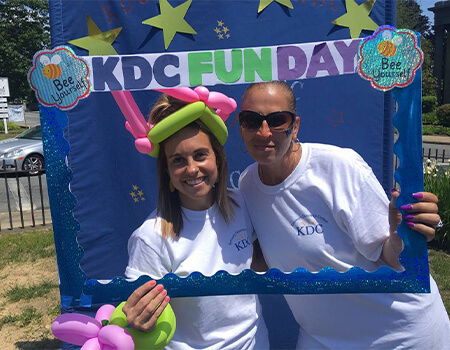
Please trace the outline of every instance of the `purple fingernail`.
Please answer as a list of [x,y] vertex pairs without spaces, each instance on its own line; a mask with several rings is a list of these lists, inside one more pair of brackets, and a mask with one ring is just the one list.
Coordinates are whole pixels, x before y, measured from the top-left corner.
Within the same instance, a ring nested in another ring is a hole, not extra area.
[[395,188],[393,188],[390,190],[391,194],[397,191],[397,189]]
[[413,192],[412,197],[416,199],[421,199],[423,198],[423,194],[421,193],[414,193]]
[[414,215],[411,214],[403,216],[403,219],[409,221],[414,219]]
[[413,206],[411,205],[403,205],[399,208],[402,210],[412,210],[413,208]]
[[412,228],[413,227],[416,225],[412,222],[408,221],[406,221],[406,225],[407,225]]

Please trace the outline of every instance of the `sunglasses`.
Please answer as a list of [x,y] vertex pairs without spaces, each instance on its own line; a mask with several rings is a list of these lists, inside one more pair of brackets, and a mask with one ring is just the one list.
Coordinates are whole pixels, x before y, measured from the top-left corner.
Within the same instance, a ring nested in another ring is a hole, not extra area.
[[264,115],[258,112],[245,110],[239,113],[239,122],[241,127],[248,130],[257,131],[261,126],[263,121],[266,120],[269,128],[272,132],[283,132],[289,129],[293,125],[295,118],[295,114],[289,111],[278,111],[274,112]]

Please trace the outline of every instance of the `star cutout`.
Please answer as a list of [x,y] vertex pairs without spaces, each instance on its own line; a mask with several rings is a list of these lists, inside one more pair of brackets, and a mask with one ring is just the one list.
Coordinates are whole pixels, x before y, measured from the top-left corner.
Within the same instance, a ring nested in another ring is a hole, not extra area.
[[221,33],[221,29],[217,27],[213,30],[218,34]]
[[139,189],[138,194],[140,197],[144,194],[142,190],[140,190]]
[[219,34],[218,37],[220,39],[224,39],[223,34]]
[[259,6],[258,9],[258,13],[260,13],[262,11],[274,1],[291,9],[293,9],[293,6],[290,0],[260,0]]
[[134,198],[134,197],[137,195],[133,192],[128,193],[130,194],[130,196]]
[[136,190],[139,188],[137,185],[132,185],[133,189]]
[[230,38],[230,34],[226,34],[226,37],[229,38]]
[[224,22],[220,20],[217,20],[218,26],[223,26],[223,24]]
[[139,198],[135,197],[134,199],[133,197],[134,202],[137,202],[135,203],[139,202]]
[[167,0],[159,0],[160,10],[161,14],[143,21],[142,23],[148,25],[159,28],[163,30],[164,41],[166,51],[177,32],[191,34],[197,34],[197,32],[186,22],[184,18],[193,0],[189,0],[174,8],[169,4]]
[[229,31],[228,27],[224,26],[223,28],[223,32],[226,33]]
[[122,29],[122,26],[105,32],[102,32],[91,18],[88,15],[87,18],[88,36],[68,41],[68,43],[81,48],[87,50],[90,56],[97,55],[117,55],[116,51],[112,45]]
[[353,0],[345,0],[346,8],[347,12],[343,15],[331,22],[342,27],[348,27],[350,31],[351,38],[358,38],[363,30],[368,30],[375,31],[380,26],[374,22],[369,16],[370,13],[376,1],[377,0],[368,0],[360,5],[359,5]]
[[343,117],[344,111],[337,111],[333,109],[332,110],[330,115],[328,118],[329,121],[333,123],[334,127],[337,127],[338,124],[343,123],[344,123],[344,119]]

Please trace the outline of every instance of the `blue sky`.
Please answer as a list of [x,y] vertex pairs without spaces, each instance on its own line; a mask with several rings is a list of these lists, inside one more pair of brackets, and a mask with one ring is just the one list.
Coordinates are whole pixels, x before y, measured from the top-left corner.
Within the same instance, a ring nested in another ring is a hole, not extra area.
[[428,11],[428,8],[434,7],[435,3],[442,0],[417,0],[417,2],[420,6],[423,12],[423,14],[429,17],[431,25],[432,24],[434,24],[434,13],[430,11]]

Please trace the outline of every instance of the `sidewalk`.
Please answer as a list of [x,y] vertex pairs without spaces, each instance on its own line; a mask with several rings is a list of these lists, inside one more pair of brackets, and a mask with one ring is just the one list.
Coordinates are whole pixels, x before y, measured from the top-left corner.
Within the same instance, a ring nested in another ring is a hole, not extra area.
[[[48,227],[52,225],[52,220],[51,216],[50,209],[44,209],[45,225],[43,225],[42,210],[38,209],[34,211],[34,221],[35,225],[33,228],[32,214],[30,210],[24,210],[23,213],[24,229],[28,229]],[[19,211],[11,213],[12,223],[13,228],[11,231],[11,224],[9,214],[8,212],[4,212],[0,213],[0,225],[1,227],[0,234],[3,233],[10,232],[17,229],[22,229],[22,223],[20,213]]]
[[423,134],[422,139],[424,143],[443,144],[450,144],[450,136],[440,135],[424,135]]

